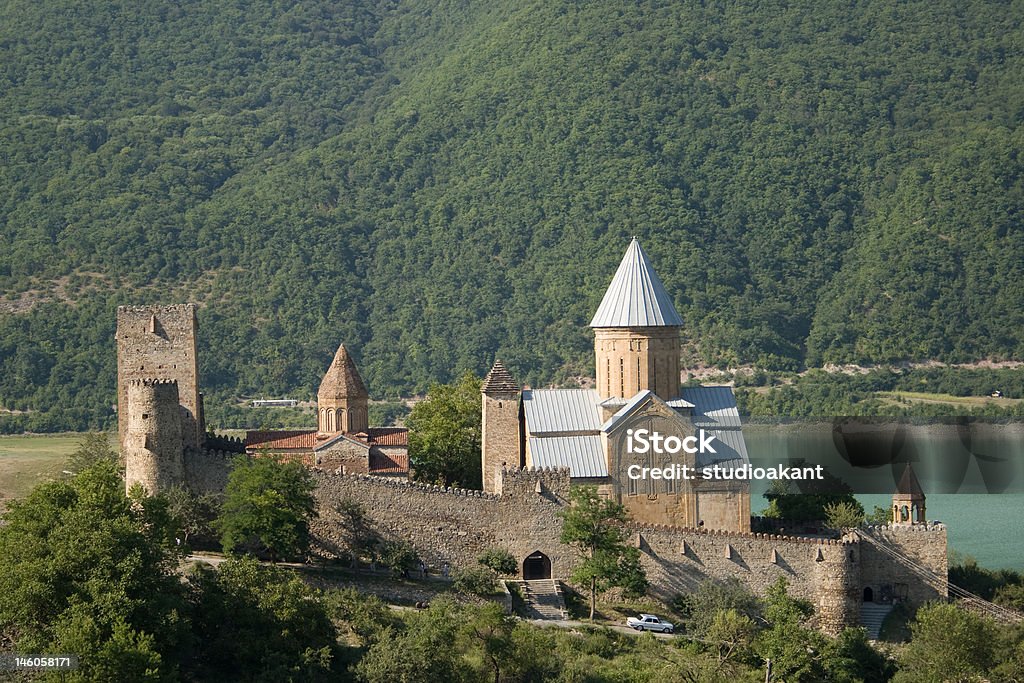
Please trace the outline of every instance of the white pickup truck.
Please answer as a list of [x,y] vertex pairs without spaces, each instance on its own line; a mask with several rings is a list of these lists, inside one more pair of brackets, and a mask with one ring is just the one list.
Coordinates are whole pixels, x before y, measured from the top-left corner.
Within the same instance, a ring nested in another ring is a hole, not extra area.
[[664,621],[654,615],[646,614],[642,614],[638,617],[629,617],[626,622],[626,625],[639,631],[657,631],[672,634],[674,631],[674,624]]

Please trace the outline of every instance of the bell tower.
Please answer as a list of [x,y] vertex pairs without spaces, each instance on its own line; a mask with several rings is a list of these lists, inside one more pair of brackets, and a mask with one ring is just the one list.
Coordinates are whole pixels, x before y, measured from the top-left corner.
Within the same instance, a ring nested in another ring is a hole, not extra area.
[[318,396],[318,433],[327,434],[341,432],[351,434],[368,431],[368,393],[356,367],[344,344],[341,344],[319,387]]
[[606,293],[590,324],[595,334],[595,366],[598,393],[602,399],[616,398],[627,401],[642,390],[648,389],[667,402],[679,396],[680,362],[679,330],[683,321],[635,236],[631,241]]
[[925,498],[923,490],[910,464],[908,463],[899,482],[897,489],[893,496],[892,513],[892,524],[926,523]]

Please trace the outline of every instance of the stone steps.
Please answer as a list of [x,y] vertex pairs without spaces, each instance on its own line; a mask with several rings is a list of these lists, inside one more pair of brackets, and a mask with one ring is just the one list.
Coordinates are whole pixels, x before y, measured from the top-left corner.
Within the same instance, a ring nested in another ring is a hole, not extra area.
[[543,579],[545,580],[515,581],[507,581],[506,584],[514,584],[519,587],[524,605],[521,616],[528,619],[561,620],[568,619],[560,585],[554,579]]
[[868,602],[861,605],[860,617],[862,626],[864,626],[868,633],[868,637],[873,640],[878,640],[883,622],[888,614],[892,611],[893,606],[888,604],[872,603]]

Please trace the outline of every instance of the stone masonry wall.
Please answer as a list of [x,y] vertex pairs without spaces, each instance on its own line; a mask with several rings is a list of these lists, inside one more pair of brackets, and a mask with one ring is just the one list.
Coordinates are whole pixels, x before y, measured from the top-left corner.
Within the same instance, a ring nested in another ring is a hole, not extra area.
[[[410,541],[421,558],[437,573],[447,566],[451,571],[476,566],[478,554],[493,546],[509,550],[517,560],[521,574],[523,560],[538,551],[550,558],[553,578],[567,579],[575,561],[572,549],[559,543],[562,520],[560,513],[569,505],[569,478],[566,470],[502,470],[497,480],[502,494],[439,487],[368,475],[331,473],[314,469],[319,517],[312,524],[315,553],[327,558],[348,556],[348,533],[339,504],[351,501],[361,504],[374,531],[385,539]],[[863,587],[872,586],[876,602],[881,596],[882,586],[907,585],[907,600],[919,604],[945,595],[945,588],[922,581],[897,561],[855,533],[836,540],[636,524],[631,526],[631,541],[637,545],[654,594],[663,599],[694,590],[704,581],[734,577],[759,596],[780,577],[786,578],[790,594],[812,601],[818,627],[835,634],[845,625],[857,625]],[[871,537],[945,577],[946,573],[946,531],[941,525],[871,529]],[[189,450],[184,455],[189,486],[198,491],[223,491],[233,455]]]
[[117,311],[118,411],[122,447],[128,422],[128,381],[146,379],[175,380],[178,385],[180,403],[184,410],[182,425],[182,438],[184,447],[199,447],[204,435],[196,356],[196,304],[184,304],[168,306],[120,306]]
[[226,488],[228,476],[234,459],[241,455],[236,453],[195,449],[185,449],[184,456],[185,482],[190,490],[198,494],[221,494]]
[[[852,584],[846,577],[849,552],[856,557],[857,545],[853,539],[835,540],[815,539],[735,532],[719,532],[659,526],[636,526],[634,535],[653,593],[664,600],[675,595],[695,591],[703,581],[736,578],[754,594],[761,595],[781,577],[787,580],[789,594],[813,601],[820,619],[831,624],[836,621],[855,623],[856,619],[847,595]],[[836,590],[843,595],[830,594]]]
[[896,560],[884,549],[890,549],[904,554],[916,564],[945,579],[948,575],[947,538],[945,526],[938,524],[900,524],[869,528],[864,533],[882,545],[881,549],[869,541],[862,541],[862,566],[859,589],[863,598],[863,590],[870,587],[873,601],[884,601],[890,598],[905,599],[915,604],[948,597],[948,589],[944,580],[927,580],[905,564]]
[[543,552],[551,560],[553,576],[565,576],[570,568],[571,550],[558,541],[561,525],[558,513],[566,503],[568,492],[568,474],[563,472],[522,470],[503,472],[505,495],[499,496],[478,491],[444,488],[370,476],[329,474],[321,471],[316,472],[319,517],[312,526],[317,552],[328,557],[346,555],[346,533],[338,507],[343,501],[356,501],[364,508],[376,532],[386,539],[405,539],[412,543],[423,560],[436,569],[448,565],[451,569],[468,568],[476,565],[476,556],[489,547],[507,548],[520,562],[535,551]]

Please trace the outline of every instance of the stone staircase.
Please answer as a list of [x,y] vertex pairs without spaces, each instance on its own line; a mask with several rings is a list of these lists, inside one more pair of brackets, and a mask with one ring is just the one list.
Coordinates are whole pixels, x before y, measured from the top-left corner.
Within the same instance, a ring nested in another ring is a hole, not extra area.
[[568,619],[561,588],[557,581],[550,579],[543,580],[515,581],[505,581],[509,585],[516,585],[523,600],[523,605],[520,616],[528,619],[561,620]]
[[878,640],[883,623],[888,614],[892,611],[893,606],[889,604],[866,602],[861,605],[860,619],[862,625],[867,631],[869,639],[874,640]]

